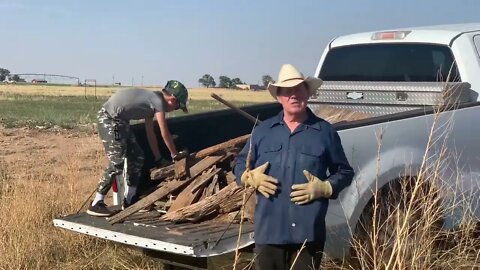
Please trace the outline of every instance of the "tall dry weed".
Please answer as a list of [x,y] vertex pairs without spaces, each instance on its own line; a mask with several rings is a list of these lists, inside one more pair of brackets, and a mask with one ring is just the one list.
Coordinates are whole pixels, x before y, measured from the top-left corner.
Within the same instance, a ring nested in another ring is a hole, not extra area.
[[0,160],[0,198],[1,198],[7,194],[9,192],[10,188],[10,179],[9,175],[7,171],[6,163],[2,160]]
[[[0,200],[0,262],[0,269],[162,269],[158,264],[154,263],[139,252],[122,246],[53,227],[52,220],[60,216],[76,212],[95,184],[90,181],[82,181],[79,174],[82,168],[82,159],[73,153],[61,159],[58,167],[43,173],[29,174],[21,179],[15,179],[9,175],[12,170],[4,163],[0,163],[0,183],[1,187]],[[101,157],[96,157],[99,164],[101,163]]]
[[[480,269],[480,242],[475,217],[471,210],[473,195],[463,192],[461,186],[461,166],[456,158],[455,149],[449,149],[447,143],[451,135],[452,119],[445,121],[441,120],[443,110],[448,107],[440,106],[434,117],[421,167],[418,172],[411,172],[407,167],[404,175],[380,189],[375,190],[369,206],[361,216],[359,224],[354,230],[355,235],[352,245],[353,258],[348,268],[357,269]],[[459,208],[461,212],[457,228],[450,230],[444,229],[445,218],[459,212]],[[449,168],[454,173],[445,173]],[[452,168],[452,164],[456,164],[456,168]]]

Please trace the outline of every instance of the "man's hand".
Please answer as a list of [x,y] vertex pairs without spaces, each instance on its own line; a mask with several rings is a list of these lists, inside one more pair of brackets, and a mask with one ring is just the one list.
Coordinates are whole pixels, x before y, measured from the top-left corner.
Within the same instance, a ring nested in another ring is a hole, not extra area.
[[297,204],[305,204],[310,202],[319,198],[330,198],[333,192],[331,184],[327,181],[324,181],[313,175],[304,169],[303,173],[307,179],[309,183],[292,185],[292,191],[290,195],[291,201]]
[[241,181],[248,186],[252,186],[257,190],[264,196],[268,198],[276,193],[278,183],[277,179],[265,174],[265,172],[269,165],[269,162],[267,162],[262,165],[252,170],[247,169],[241,176]]
[[174,161],[176,161],[181,160],[181,159],[186,157],[187,155],[188,157],[188,151],[184,150],[182,151],[181,151],[176,154],[171,156]]

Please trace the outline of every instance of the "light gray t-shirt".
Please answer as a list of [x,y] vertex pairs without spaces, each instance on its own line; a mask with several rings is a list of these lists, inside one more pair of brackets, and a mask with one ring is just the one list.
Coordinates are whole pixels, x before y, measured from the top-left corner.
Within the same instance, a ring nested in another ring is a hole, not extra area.
[[147,118],[153,118],[155,112],[164,112],[165,110],[164,99],[162,95],[149,90],[138,88],[121,89],[113,94],[103,106],[110,116],[121,119],[125,121],[134,120],[138,120]]

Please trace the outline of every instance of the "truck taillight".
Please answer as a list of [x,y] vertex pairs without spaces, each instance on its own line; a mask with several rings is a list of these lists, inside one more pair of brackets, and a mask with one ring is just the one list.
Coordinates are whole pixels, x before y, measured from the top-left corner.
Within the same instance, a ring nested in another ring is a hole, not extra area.
[[372,35],[371,39],[374,40],[394,40],[403,39],[412,31],[391,31],[387,32],[377,32]]

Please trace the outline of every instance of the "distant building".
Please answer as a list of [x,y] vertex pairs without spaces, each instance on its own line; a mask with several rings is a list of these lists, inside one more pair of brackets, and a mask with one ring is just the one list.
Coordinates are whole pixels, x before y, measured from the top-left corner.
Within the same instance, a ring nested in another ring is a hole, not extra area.
[[31,81],[33,84],[43,83],[47,83],[47,81],[46,80],[34,79]]
[[16,82],[16,81],[11,79],[10,76],[7,75],[5,79],[3,81],[4,83],[11,84],[15,84]]
[[257,91],[258,90],[265,90],[262,86],[255,84],[236,84],[236,86],[238,89],[245,90]]

